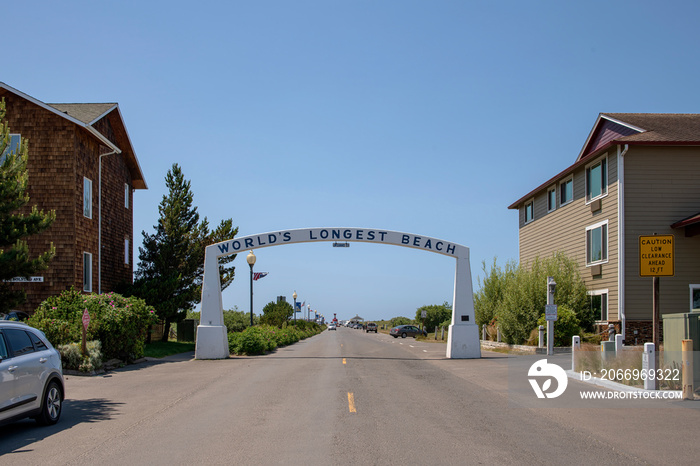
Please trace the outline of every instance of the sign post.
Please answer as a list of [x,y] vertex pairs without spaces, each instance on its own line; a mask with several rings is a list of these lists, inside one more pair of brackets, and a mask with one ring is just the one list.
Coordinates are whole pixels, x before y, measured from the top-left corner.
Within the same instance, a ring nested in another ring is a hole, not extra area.
[[90,321],[90,317],[87,308],[84,311],[82,318],[83,327],[82,330],[82,352],[83,356],[87,356],[86,337],[87,328],[88,328]]
[[556,287],[556,283],[553,277],[547,277],[547,304],[545,307],[545,315],[547,326],[547,355],[554,355],[554,323],[558,318],[557,312],[558,310],[557,305],[554,304],[554,295]]
[[645,277],[649,276],[653,277],[653,297],[652,301],[653,309],[652,313],[653,325],[653,341],[655,350],[656,366],[658,368],[658,360],[660,341],[660,324],[659,326],[660,314],[659,304],[660,298],[660,276],[674,276],[675,272],[674,253],[674,235],[648,235],[639,237],[639,252],[640,276]]

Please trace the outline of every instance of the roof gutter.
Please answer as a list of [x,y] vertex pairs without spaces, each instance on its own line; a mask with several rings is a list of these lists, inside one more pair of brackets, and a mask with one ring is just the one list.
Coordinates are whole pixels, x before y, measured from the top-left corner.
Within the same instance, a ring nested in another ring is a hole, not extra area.
[[110,142],[109,147],[114,149],[110,152],[99,155],[99,170],[98,193],[98,294],[102,294],[101,287],[101,256],[102,246],[101,242],[102,222],[101,208],[102,202],[101,203],[102,193],[102,158],[111,155],[117,155],[121,154],[121,150],[112,144]]

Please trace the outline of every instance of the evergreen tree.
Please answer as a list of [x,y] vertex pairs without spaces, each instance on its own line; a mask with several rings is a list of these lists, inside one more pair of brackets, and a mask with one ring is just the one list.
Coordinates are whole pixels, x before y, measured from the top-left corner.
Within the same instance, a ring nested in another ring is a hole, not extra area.
[[0,312],[6,311],[27,300],[24,290],[12,290],[5,280],[17,277],[29,278],[33,274],[47,268],[49,261],[55,256],[55,249],[52,243],[48,250],[33,258],[30,257],[29,248],[24,238],[40,233],[49,228],[55,219],[55,210],[45,213],[33,206],[30,214],[23,214],[18,211],[29,202],[29,196],[27,192],[28,178],[27,164],[28,156],[28,147],[26,139],[21,140],[19,147],[13,149],[10,145],[10,128],[4,121],[6,115],[4,98],[0,103]]
[[273,325],[281,328],[285,322],[287,322],[293,317],[294,310],[291,304],[285,301],[278,302],[269,302],[263,309],[263,314],[260,319],[261,324]]
[[[139,248],[139,264],[136,272],[134,285],[129,292],[142,298],[156,309],[157,314],[165,323],[163,341],[167,341],[171,324],[183,320],[188,310],[201,300],[201,295],[205,250],[208,245],[235,237],[239,229],[233,227],[231,219],[225,220],[211,233],[206,217],[201,222],[197,208],[193,203],[193,195],[190,182],[186,180],[179,166],[175,163],[166,175],[166,183],[168,194],[164,195],[159,207],[160,217],[153,234],[143,233],[143,247]],[[234,275],[234,267],[225,265],[234,260],[235,254],[221,260],[219,266],[221,276],[222,290],[232,282]]]

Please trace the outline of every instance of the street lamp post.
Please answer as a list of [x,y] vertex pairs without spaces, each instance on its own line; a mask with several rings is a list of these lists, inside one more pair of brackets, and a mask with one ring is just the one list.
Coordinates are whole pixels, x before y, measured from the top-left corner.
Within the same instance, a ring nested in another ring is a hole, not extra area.
[[296,292],[297,291],[294,291],[293,296],[294,305],[293,306],[294,320],[296,323],[296,301],[298,296]]
[[256,261],[256,257],[251,249],[246,258],[248,264],[250,268],[250,324],[251,328],[254,324],[253,319],[253,268]]

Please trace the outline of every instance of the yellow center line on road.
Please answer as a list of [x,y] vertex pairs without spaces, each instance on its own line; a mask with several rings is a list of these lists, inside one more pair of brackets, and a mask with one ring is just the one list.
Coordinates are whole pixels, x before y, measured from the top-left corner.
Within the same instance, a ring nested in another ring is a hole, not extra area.
[[348,392],[348,396],[349,412],[352,413],[356,413],[356,411],[354,399],[354,395],[352,392]]

